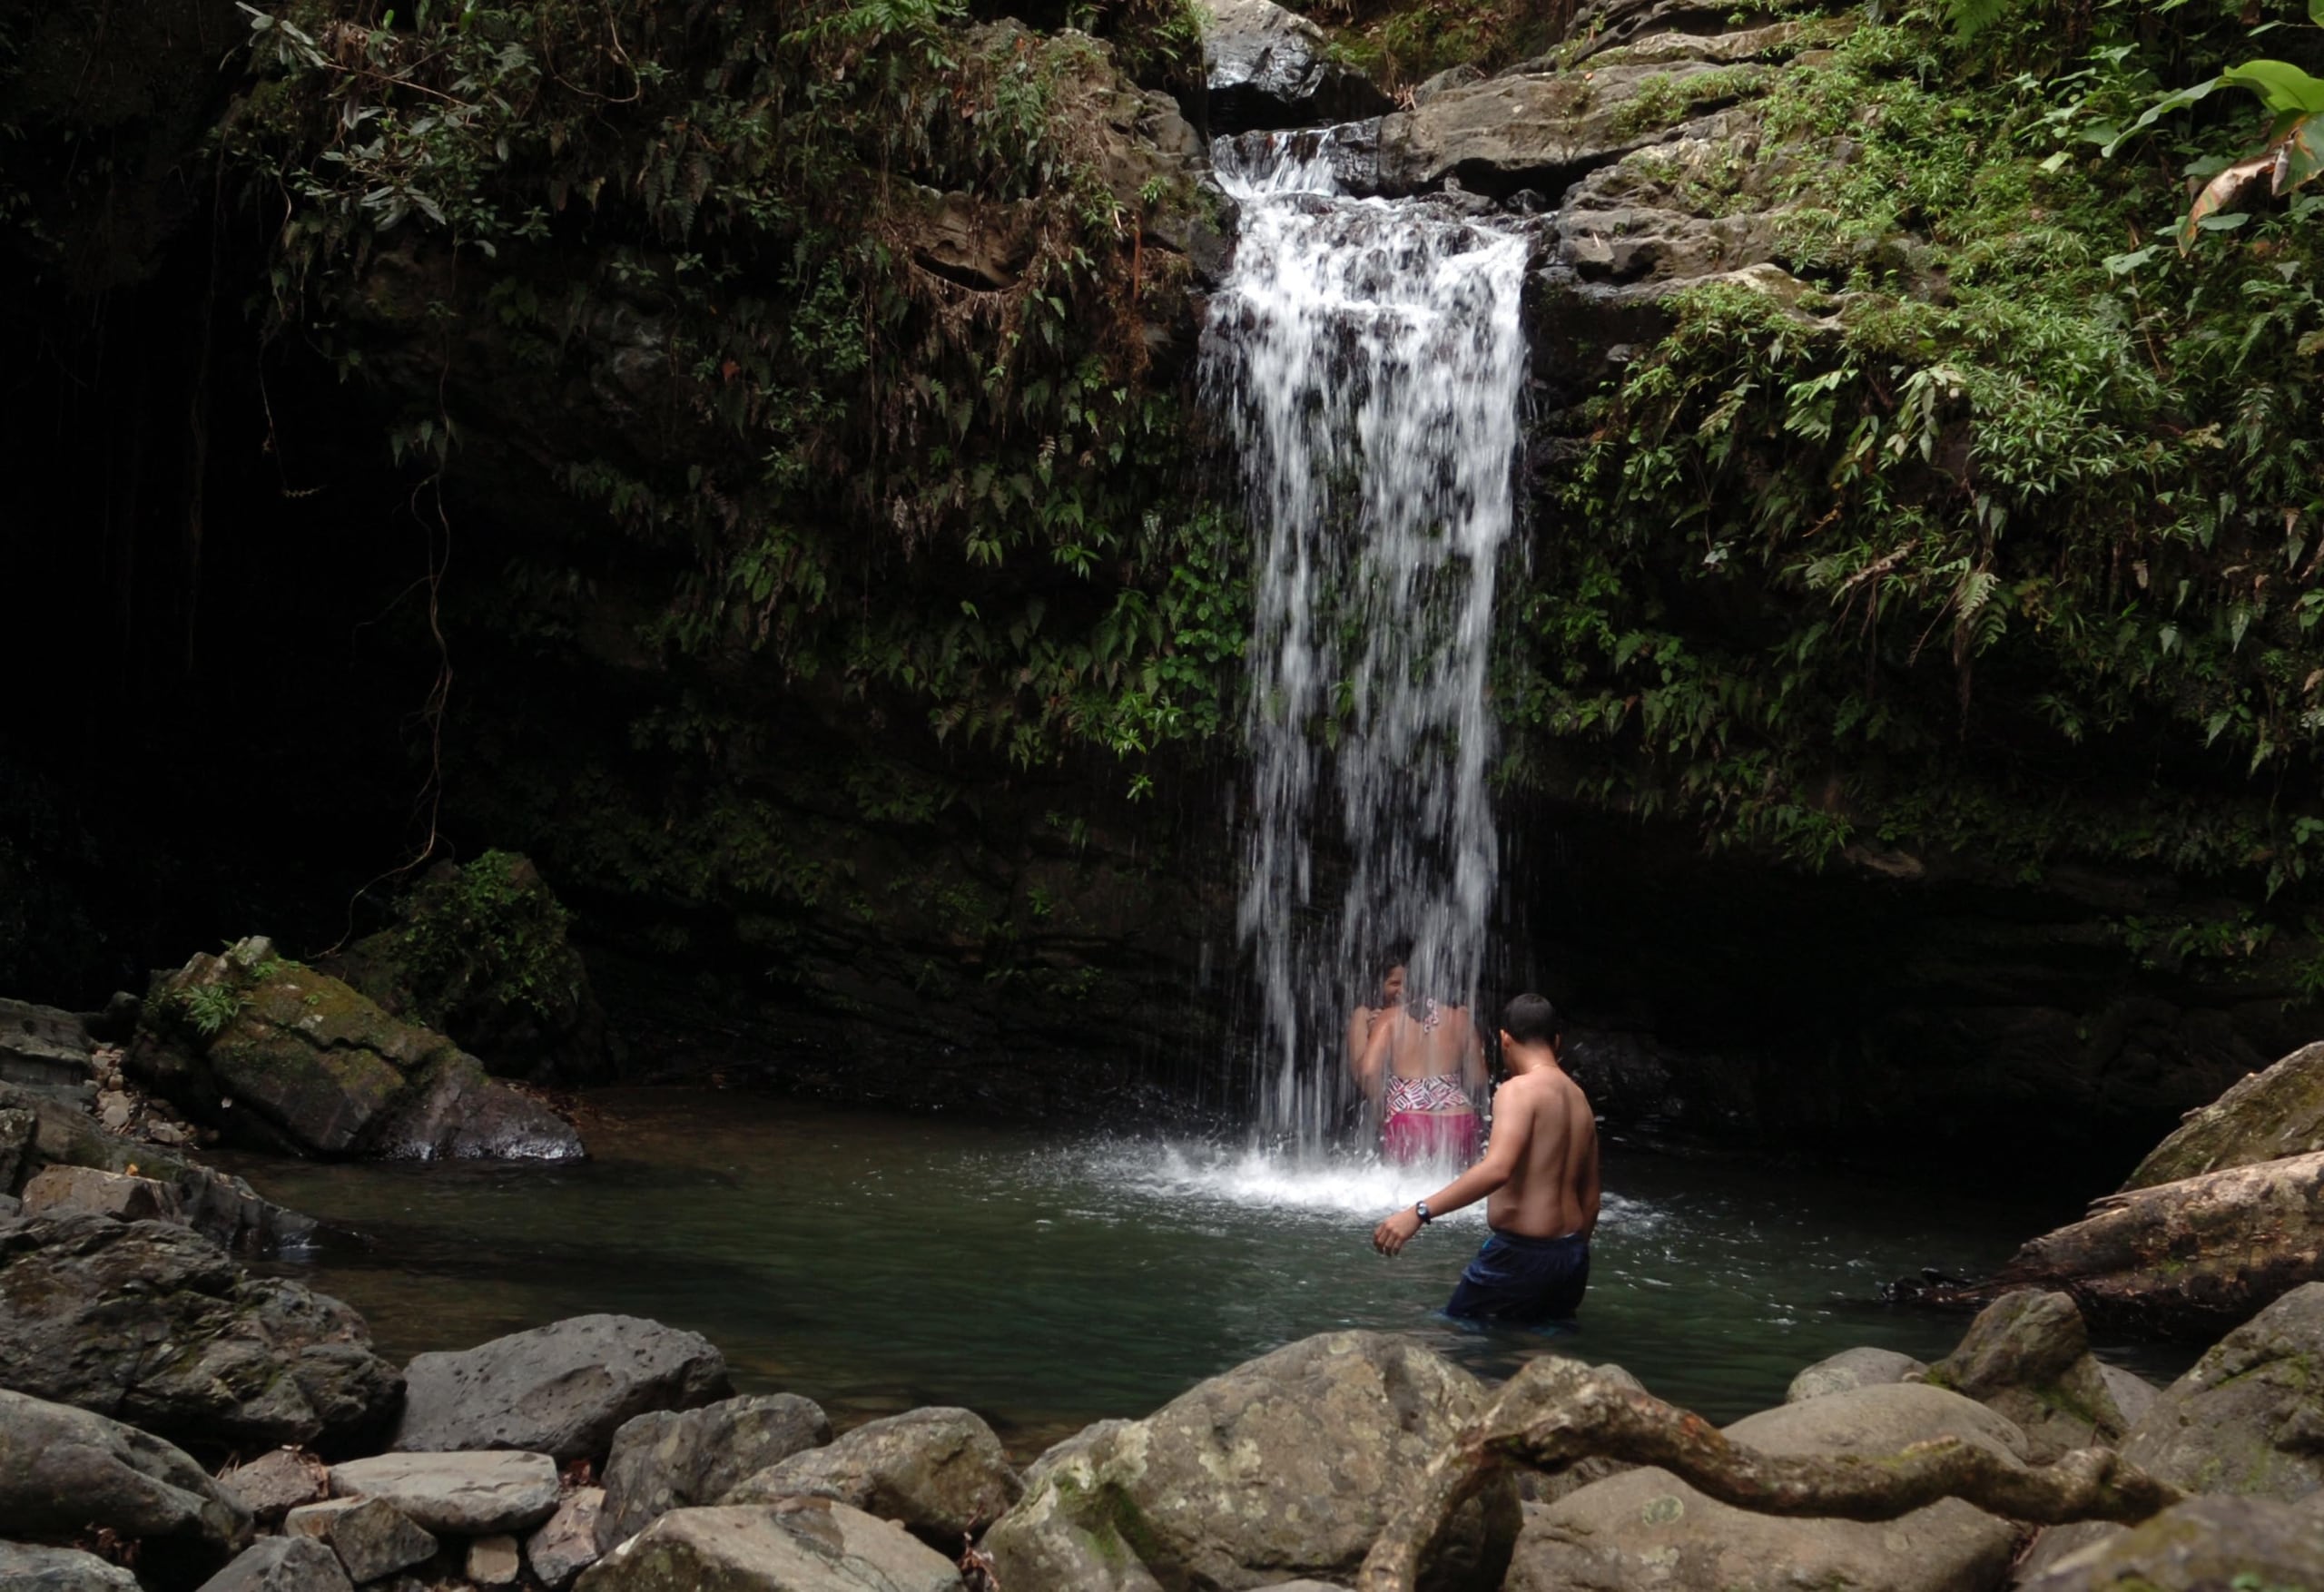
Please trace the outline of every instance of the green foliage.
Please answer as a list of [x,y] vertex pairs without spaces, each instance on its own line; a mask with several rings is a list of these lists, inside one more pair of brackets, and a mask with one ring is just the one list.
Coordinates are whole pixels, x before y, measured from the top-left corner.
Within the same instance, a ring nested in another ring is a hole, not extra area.
[[173,997],[177,1011],[188,1026],[205,1040],[214,1038],[231,1024],[250,1002],[237,985],[222,980],[178,990]]
[[[2314,791],[2324,766],[2324,590],[2314,584],[2324,537],[2324,467],[2314,444],[2324,318],[2312,199],[2203,238],[2185,258],[2142,244],[2169,218],[2179,172],[2093,160],[2174,65],[2201,67],[2243,41],[2226,20],[2102,5],[2092,21],[2020,12],[1963,42],[1932,15],[1862,26],[1826,59],[1780,69],[1762,105],[1772,158],[1716,176],[1711,207],[1779,208],[1781,255],[1805,290],[1711,284],[1679,297],[1670,330],[1587,409],[1588,442],[1561,475],[1562,512],[1536,565],[1504,695],[1515,727],[1510,776],[1700,823],[1708,838],[1820,861],[1859,841],[1962,850],[2026,871],[2073,855],[2254,878],[2274,891],[2324,869]],[[2174,131],[2184,161],[2221,160],[2240,131],[2205,123]]]
[[393,948],[400,981],[412,991],[425,1021],[440,1027],[455,1009],[525,1010],[552,1021],[564,1016],[573,1002],[577,965],[566,939],[567,914],[525,859],[504,851],[487,850],[463,866],[431,875],[411,896]]

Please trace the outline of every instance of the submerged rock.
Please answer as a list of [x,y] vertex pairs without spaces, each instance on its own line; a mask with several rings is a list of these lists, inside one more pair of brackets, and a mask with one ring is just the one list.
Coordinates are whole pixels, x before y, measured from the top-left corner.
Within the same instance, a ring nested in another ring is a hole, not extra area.
[[250,1277],[219,1247],[181,1225],[84,1216],[0,1221],[0,1385],[117,1417],[190,1447],[249,1449],[290,1443],[344,1447],[382,1429],[399,1398],[402,1379],[371,1351],[368,1327],[353,1308],[286,1280]]
[[796,1499],[784,1504],[683,1509],[668,1514],[604,1558],[576,1583],[581,1592],[689,1592],[715,1587],[720,1592],[961,1592],[956,1566],[900,1528],[843,1505],[823,1499]]
[[747,1477],[831,1439],[831,1423],[822,1408],[794,1393],[743,1396],[683,1411],[655,1410],[629,1419],[615,1434],[604,1471],[606,1501],[596,1525],[598,1548],[607,1549],[675,1508],[731,1501],[766,1501],[759,1499],[728,1499],[726,1495]]
[[2142,1160],[2122,1186],[2126,1190],[2145,1188],[2210,1172],[2324,1150],[2324,1044],[2312,1044],[2291,1052],[2264,1070],[2250,1075],[2230,1086],[2215,1102],[2188,1114],[2181,1125]]
[[[97,1413],[13,1392],[0,1391],[0,1535],[73,1536],[97,1526],[141,1543],[141,1560],[158,1581],[186,1585],[225,1561],[251,1537],[251,1514],[184,1452],[166,1441]],[[43,1573],[58,1576],[66,1567],[49,1566]]]
[[585,1153],[573,1126],[548,1107],[487,1076],[480,1062],[438,1034],[399,1020],[342,982],[276,956],[269,941],[241,940],[221,957],[199,955],[158,984],[124,1066],[143,1084],[239,1143],[281,1154],[429,1160],[442,1158],[572,1159]]
[[[1396,1501],[1395,1479],[1415,1475],[1482,1410],[1489,1396],[1475,1378],[1406,1339],[1350,1331],[1297,1341],[1200,1384],[1144,1420],[1106,1426],[1043,1456],[1022,1499],[984,1538],[1002,1586],[1117,1592],[1163,1586],[1241,1587],[1297,1575],[1353,1577]],[[1482,1591],[1499,1586],[1521,1519],[1513,1484],[1500,1477],[1458,1514],[1424,1569],[1423,1587]]]
[[1025,1490],[997,1436],[982,1419],[966,1409],[932,1406],[868,1422],[824,1447],[809,1449],[760,1470],[725,1495],[724,1503],[758,1503],[801,1496],[830,1498],[903,1526],[926,1541],[948,1549],[988,1528],[1019,1500]]
[[419,1354],[406,1369],[406,1401],[392,1447],[402,1452],[521,1448],[552,1455],[559,1461],[606,1455],[622,1424],[646,1411],[693,1409],[731,1391],[722,1352],[701,1335],[630,1315],[592,1314],[506,1336],[464,1351]]
[[[1630,1592],[1633,1588],[1719,1588],[1723,1592],[1788,1592],[1802,1587],[1878,1588],[1880,1592],[1961,1592],[2002,1585],[2016,1546],[2017,1528],[1962,1501],[1951,1499],[1887,1523],[1786,1518],[1751,1513],[1715,1502],[1660,1469],[1646,1467],[1597,1483],[1527,1515],[1505,1592]],[[1891,1454],[1913,1443],[1952,1435],[2014,1459],[2024,1459],[2024,1438],[2007,1420],[1955,1393],[1924,1386],[1893,1383],[1837,1391],[1751,1416],[1723,1430],[1737,1441],[1778,1455]]]

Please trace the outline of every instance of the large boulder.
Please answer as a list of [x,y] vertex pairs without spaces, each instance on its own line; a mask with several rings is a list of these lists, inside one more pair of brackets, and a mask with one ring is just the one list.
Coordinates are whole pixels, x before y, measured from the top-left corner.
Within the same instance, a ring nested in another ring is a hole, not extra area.
[[2148,1187],[2217,1170],[2324,1151],[2324,1043],[2308,1045],[2230,1086],[2214,1103],[2188,1113],[2181,1125],[2139,1164],[2122,1185],[2125,1190]]
[[630,1419],[616,1430],[604,1471],[606,1500],[596,1524],[598,1548],[606,1550],[672,1509],[729,1501],[724,1495],[752,1475],[830,1439],[832,1425],[822,1408],[796,1394],[745,1395],[684,1411],[655,1410]]
[[44,1169],[25,1182],[20,1196],[21,1214],[58,1217],[83,1214],[99,1215],[123,1221],[176,1218],[176,1202],[168,1185],[151,1178],[74,1166],[51,1166]]
[[69,1012],[17,1000],[0,998],[0,1082],[50,1087],[67,1087],[87,1083],[92,1076],[92,1042],[81,1018]]
[[[1297,1341],[1200,1384],[1145,1420],[1109,1426],[1044,1456],[1022,1500],[990,1529],[984,1541],[1003,1586],[1119,1592],[1161,1586],[1247,1589],[1301,1576],[1351,1578],[1383,1528],[1403,1480],[1414,1476],[1483,1409],[1489,1395],[1473,1377],[1410,1340],[1373,1332],[1346,1331]],[[1484,1589],[1498,1587],[1521,1519],[1514,1487],[1502,1478],[1462,1509],[1424,1572],[1423,1587]]]
[[391,1453],[343,1462],[330,1469],[330,1489],[339,1498],[382,1499],[416,1524],[433,1534],[468,1538],[525,1530],[550,1518],[559,1501],[559,1479],[555,1462],[544,1454],[513,1451],[472,1451],[454,1453]]
[[[173,1216],[226,1248],[243,1253],[264,1253],[306,1243],[314,1232],[314,1221],[262,1199],[244,1180],[223,1174],[162,1145],[127,1139],[107,1131],[81,1107],[34,1089],[0,1084],[0,1140],[9,1122],[29,1119],[29,1135],[19,1153],[20,1172],[5,1186],[14,1187],[44,1169],[77,1167],[125,1174],[132,1171],[167,1186],[174,1204]],[[6,1159],[5,1145],[0,1145],[0,1160]]]
[[1390,108],[1389,98],[1364,76],[1334,57],[1327,40],[1317,25],[1271,0],[1203,0],[1207,15],[1203,40],[1210,123],[1218,132],[1294,127],[1378,115]]
[[442,1036],[396,1018],[341,981],[279,958],[265,939],[251,938],[217,957],[199,955],[157,985],[124,1066],[139,1081],[235,1141],[260,1149],[299,1155],[561,1160],[580,1157],[583,1148],[572,1125],[548,1107],[486,1076],[482,1064]]
[[132,1572],[85,1551],[72,1548],[26,1545],[0,1540],[0,1592],[140,1592],[139,1581]]
[[961,1592],[956,1566],[897,1528],[829,1499],[797,1499],[783,1504],[683,1509],[666,1515],[602,1558],[576,1583],[579,1592]]
[[533,863],[521,855],[492,850],[464,865],[438,863],[402,902],[396,925],[358,940],[327,969],[391,1013],[446,1035],[497,1075],[567,1085],[604,1080],[612,1069],[606,1022],[581,958],[567,938],[568,916]]
[[2128,1334],[2209,1339],[2240,1323],[2292,1289],[2324,1275],[2324,1151],[2302,1155],[2230,1168],[2112,1194],[2094,1203],[2087,1218],[2027,1242],[1992,1278],[1965,1285],[1899,1283],[1898,1296],[1980,1305],[2023,1288],[2069,1292],[2092,1325]]
[[96,1526],[141,1542],[141,1561],[158,1582],[185,1584],[225,1562],[251,1536],[251,1519],[248,1511],[184,1452],[156,1437],[91,1411],[0,1391],[0,1536],[72,1536]]
[[2238,1590],[2287,1592],[2324,1585],[2324,1511],[2274,1500],[2227,1496],[2201,1496],[2185,1500],[2135,1528],[2119,1532],[2063,1559],[2020,1586],[2022,1592],[2234,1592]]
[[549,1454],[560,1460],[604,1456],[622,1424],[648,1410],[691,1410],[731,1392],[724,1356],[703,1336],[637,1317],[594,1313],[511,1334],[467,1351],[420,1354],[406,1367],[406,1400],[392,1447],[408,1452],[518,1448]]
[[127,1223],[87,1215],[58,1219],[25,1217],[0,1223],[0,1385],[119,1418],[196,1450],[304,1444],[342,1449],[383,1430],[401,1394],[399,1375],[371,1351],[368,1328],[353,1308],[287,1280],[251,1277],[218,1246],[186,1228],[162,1222]]
[[[1924,1373],[1925,1381],[1976,1400],[2011,1420],[2025,1435],[2029,1459],[2048,1464],[2070,1450],[2096,1445],[2118,1447],[2136,1416],[2152,1402],[2152,1391],[2127,1372],[2112,1372],[2091,1354],[2086,1324],[2070,1294],[2024,1289],[2004,1296],[1979,1313],[1955,1350]],[[2124,1389],[2144,1390],[2144,1398]]]
[[[1805,1587],[1902,1592],[1982,1592],[2003,1583],[2016,1543],[2014,1526],[1954,1499],[1886,1523],[1784,1518],[1739,1510],[1710,1499],[1660,1469],[1647,1467],[1596,1483],[1529,1514],[1506,1585],[1507,1592],[1641,1592],[1646,1589],[1787,1592]],[[1954,1392],[1917,1384],[1886,1384],[1837,1391],[1748,1417],[1725,1429],[1728,1438],[1771,1453],[1801,1455],[1889,1454],[1919,1441],[1955,1436],[2016,1461],[2024,1459],[2024,1439],[2006,1419]]]
[[996,1434],[983,1420],[966,1409],[932,1406],[868,1422],[824,1447],[805,1450],[762,1469],[736,1487],[721,1502],[770,1503],[785,1497],[812,1496],[835,1499],[901,1525],[936,1547],[952,1548],[994,1522],[1021,1498],[1024,1489]]

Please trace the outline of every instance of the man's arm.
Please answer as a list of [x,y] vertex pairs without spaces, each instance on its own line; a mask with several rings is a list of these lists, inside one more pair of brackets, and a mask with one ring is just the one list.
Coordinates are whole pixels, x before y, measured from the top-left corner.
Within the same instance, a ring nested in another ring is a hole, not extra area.
[[[1433,1218],[1465,1207],[1506,1184],[1521,1163],[1534,1128],[1530,1102],[1513,1093],[1518,1082],[1512,1079],[1496,1092],[1491,1140],[1484,1156],[1424,1201]],[[1382,1254],[1394,1256],[1418,1231],[1421,1223],[1416,1212],[1408,1207],[1378,1223],[1374,1234],[1374,1246]]]

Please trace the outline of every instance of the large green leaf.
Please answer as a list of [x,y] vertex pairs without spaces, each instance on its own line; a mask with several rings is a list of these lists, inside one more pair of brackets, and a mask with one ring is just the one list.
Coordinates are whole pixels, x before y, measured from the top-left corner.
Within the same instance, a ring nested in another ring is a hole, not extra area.
[[[2300,117],[2279,140],[2277,164],[2271,180],[2274,192],[2280,194],[2305,185],[2324,172],[2324,118],[2311,117]],[[2316,5],[2324,5],[2324,0],[2313,0]]]
[[2223,72],[2221,82],[2251,90],[2260,95],[2271,112],[2281,113],[2324,114],[2324,82],[2287,63],[2261,59],[2240,64]]
[[2272,175],[2278,158],[2272,149],[2234,163],[2220,172],[2198,193],[2181,229],[2180,242],[2182,251],[2191,246],[2206,219],[2213,216],[2259,182]]

